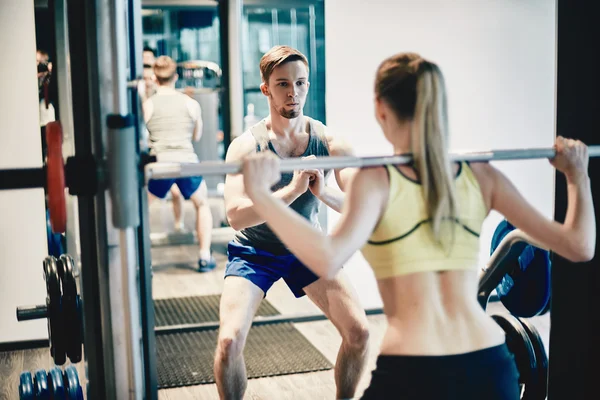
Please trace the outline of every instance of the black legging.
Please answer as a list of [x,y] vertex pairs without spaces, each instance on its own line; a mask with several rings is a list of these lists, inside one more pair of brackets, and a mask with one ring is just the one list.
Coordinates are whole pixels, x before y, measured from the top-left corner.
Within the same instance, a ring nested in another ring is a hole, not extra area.
[[361,399],[367,400],[376,399],[422,400],[426,399],[495,400],[518,400],[520,396],[518,380],[519,376],[513,356],[504,344],[486,349],[463,354],[443,356],[398,356],[380,355],[369,386]]

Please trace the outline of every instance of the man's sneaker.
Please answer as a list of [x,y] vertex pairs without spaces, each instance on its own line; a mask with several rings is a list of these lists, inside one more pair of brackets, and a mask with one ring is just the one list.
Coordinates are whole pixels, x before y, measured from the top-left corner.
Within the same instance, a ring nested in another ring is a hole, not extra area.
[[198,262],[198,267],[197,271],[200,272],[208,272],[213,270],[216,266],[216,260],[212,257],[211,256],[210,260],[200,259]]

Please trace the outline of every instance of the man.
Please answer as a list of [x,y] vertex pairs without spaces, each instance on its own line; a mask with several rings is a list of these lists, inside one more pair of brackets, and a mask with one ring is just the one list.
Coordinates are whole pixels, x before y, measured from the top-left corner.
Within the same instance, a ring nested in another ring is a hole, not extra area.
[[151,48],[146,45],[143,49],[143,73],[142,78],[138,86],[138,92],[140,96],[142,103],[152,96],[156,90],[156,86],[153,80],[153,68],[156,58],[155,51]]
[[[224,197],[229,223],[238,233],[228,247],[228,261],[220,307],[220,328],[214,368],[220,398],[242,400],[247,384],[243,351],[252,320],[260,303],[273,283],[283,278],[296,297],[308,296],[334,324],[343,338],[335,369],[335,378],[338,398],[352,398],[364,368],[368,344],[368,332],[366,316],[353,289],[346,281],[341,273],[330,280],[320,279],[296,259],[253,210],[253,202],[246,196],[242,175],[227,175],[225,185]],[[324,124],[303,115],[303,108],[308,91],[308,63],[303,53],[286,46],[276,46],[262,57],[260,64],[262,80],[261,91],[269,99],[270,115],[237,138],[230,145],[226,158],[228,162],[238,161],[255,151],[273,151],[281,157],[309,157],[347,154],[347,149],[340,140],[325,134]],[[306,170],[282,175],[282,179],[273,189],[273,195],[283,200],[293,209],[316,225],[320,201],[339,212],[343,202],[343,193],[324,184],[326,174],[318,170]],[[342,189],[350,171],[335,171],[337,182]]]
[[[40,127],[45,127],[48,122],[55,121],[55,111],[50,93],[51,92],[50,81],[52,78],[52,62],[50,62],[49,55],[45,50],[39,49],[36,52],[37,74],[38,83],[39,107]],[[44,131],[42,134],[43,149],[45,153],[46,144]]]
[[[156,154],[158,162],[199,162],[191,140],[199,141],[202,134],[202,126],[201,111],[199,103],[175,89],[175,84],[178,78],[175,62],[169,57],[161,56],[156,61],[153,68],[155,82],[157,86],[156,94],[143,103],[144,117],[149,134],[149,144],[152,154]],[[196,229],[200,248],[198,266],[198,271],[203,272],[209,271],[215,268],[216,263],[211,254],[212,215],[208,202],[206,184],[201,176],[188,178],[151,180],[147,186],[150,193],[159,198],[164,198],[174,184],[178,187],[183,197],[192,201],[196,210]]]

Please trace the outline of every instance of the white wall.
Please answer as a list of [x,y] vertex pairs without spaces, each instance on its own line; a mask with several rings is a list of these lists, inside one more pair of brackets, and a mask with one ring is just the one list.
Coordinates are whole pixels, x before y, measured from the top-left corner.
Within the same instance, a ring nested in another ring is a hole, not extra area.
[[[0,191],[0,343],[48,338],[46,320],[20,322],[16,321],[16,307],[20,305],[45,304],[45,283],[43,279],[42,262],[47,253],[44,195],[43,189]],[[34,10],[34,1],[2,0],[0,7],[0,51],[3,59],[0,68],[2,79],[0,94],[0,169],[42,167],[42,159],[36,74]]]
[[[454,150],[538,147],[549,147],[553,144],[555,117],[555,87],[556,7],[555,0],[459,0],[451,2],[444,0],[407,1],[403,0],[325,0],[326,55],[326,87],[327,121],[329,128],[343,135],[355,148],[359,156],[390,154],[392,149],[382,136],[373,114],[373,85],[376,69],[382,60],[398,52],[413,51],[439,64],[445,76],[448,91],[451,145]],[[505,172],[526,197],[548,217],[553,215],[554,182],[553,171],[546,160],[494,163],[498,168]],[[381,305],[371,271],[361,255],[357,253],[345,269],[358,289],[365,308]],[[494,212],[485,222],[481,238],[481,263],[488,259],[491,236],[501,217]],[[332,227],[338,215],[330,210],[328,227]]]

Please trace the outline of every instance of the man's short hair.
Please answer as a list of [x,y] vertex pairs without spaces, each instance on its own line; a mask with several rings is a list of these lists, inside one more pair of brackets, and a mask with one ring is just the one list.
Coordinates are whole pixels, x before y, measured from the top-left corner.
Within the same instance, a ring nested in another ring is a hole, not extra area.
[[260,70],[262,81],[268,83],[270,76],[276,67],[277,67],[288,62],[298,61],[302,61],[308,70],[309,68],[307,59],[300,51],[288,46],[275,46],[266,53],[263,56],[260,61]]
[[144,46],[143,48],[143,52],[151,52],[156,58],[156,51],[152,48],[148,46]]
[[177,65],[170,57],[166,56],[161,56],[157,58],[153,68],[154,74],[159,84],[164,84],[169,82],[173,79],[176,74]]

